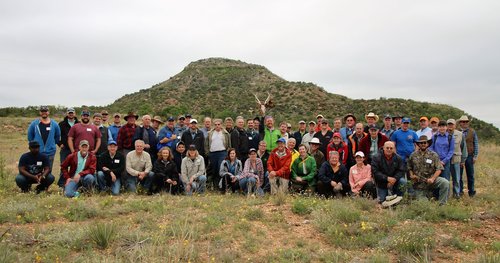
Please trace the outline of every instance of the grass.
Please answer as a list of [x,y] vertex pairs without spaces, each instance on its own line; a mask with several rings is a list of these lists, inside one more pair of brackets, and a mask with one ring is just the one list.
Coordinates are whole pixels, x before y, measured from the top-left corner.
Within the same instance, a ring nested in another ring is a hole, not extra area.
[[[127,193],[117,196],[95,194],[73,199],[65,198],[53,185],[46,194],[21,194],[15,185],[16,163],[21,153],[26,151],[25,147],[11,145],[25,145],[24,135],[0,136],[0,262],[233,262],[431,262],[455,262],[459,261],[482,262],[499,262],[500,244],[499,228],[500,198],[500,146],[481,145],[481,153],[476,171],[478,195],[473,199],[450,200],[448,205],[440,207],[436,203],[423,200],[406,202],[393,209],[379,209],[375,201],[363,198],[325,199],[315,197],[282,195],[252,198],[236,195],[221,195],[209,192],[204,196],[139,196]],[[53,174],[59,174],[57,155]]]

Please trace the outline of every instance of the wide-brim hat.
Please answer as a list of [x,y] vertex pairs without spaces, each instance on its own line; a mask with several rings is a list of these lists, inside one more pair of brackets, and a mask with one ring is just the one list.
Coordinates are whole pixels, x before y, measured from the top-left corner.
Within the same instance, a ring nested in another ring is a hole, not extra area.
[[316,138],[316,136],[314,139],[313,137],[309,143],[310,144],[316,144],[321,145],[322,144],[319,139],[320,138]]
[[137,120],[139,116],[133,112],[127,112],[129,113],[125,116],[124,117],[125,121],[126,120],[130,117],[135,117]]
[[401,118],[402,119],[404,117],[403,114],[399,113],[395,113],[392,117],[393,121],[397,118]]
[[365,120],[368,120],[368,118],[374,118],[376,123],[379,119],[379,116],[375,114],[372,112],[371,112],[366,115],[365,116]]
[[152,120],[153,121],[155,121],[161,123],[161,124],[164,123],[161,119],[161,117],[159,116],[154,116]]
[[433,139],[429,138],[425,135],[421,135],[417,141],[415,142],[417,143],[426,142],[430,143],[432,140]]
[[344,116],[343,120],[345,123],[348,117],[352,117],[356,123],[357,119],[352,113],[348,113],[348,114]]
[[469,122],[470,121],[467,115],[462,115],[458,120],[458,122]]

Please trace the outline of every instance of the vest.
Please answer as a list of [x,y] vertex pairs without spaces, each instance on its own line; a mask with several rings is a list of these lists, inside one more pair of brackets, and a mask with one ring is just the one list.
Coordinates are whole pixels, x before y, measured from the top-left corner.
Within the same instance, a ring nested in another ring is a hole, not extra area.
[[469,128],[467,132],[466,141],[467,151],[469,155],[473,155],[474,151],[474,137],[475,131],[471,128]]

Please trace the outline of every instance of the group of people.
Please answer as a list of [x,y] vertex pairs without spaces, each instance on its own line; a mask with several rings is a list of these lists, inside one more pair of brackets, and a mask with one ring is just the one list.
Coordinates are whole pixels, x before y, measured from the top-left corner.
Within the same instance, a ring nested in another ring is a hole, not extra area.
[[38,192],[46,190],[56,180],[51,171],[56,151],[60,147],[61,173],[57,183],[68,197],[79,196],[81,188],[89,190],[110,191],[114,196],[125,190],[136,192],[140,189],[149,194],[164,192],[175,194],[204,193],[210,181],[209,187],[223,192],[239,192],[251,195],[275,194],[281,192],[315,193],[326,197],[339,196],[363,196],[375,198],[385,207],[400,202],[405,192],[417,197],[436,197],[442,205],[446,203],[449,195],[460,198],[464,191],[462,172],[466,171],[468,195],[475,196],[474,167],[479,151],[477,133],[469,126],[470,120],[464,115],[457,120],[420,117],[418,130],[412,130],[410,117],[385,115],[379,125],[379,116],[371,112],[364,116],[365,122],[359,122],[354,114],[334,118],[332,123],[321,114],[317,115],[316,121],[299,121],[297,131],[293,132],[291,123],[282,122],[276,127],[274,117],[268,115],[246,120],[242,117],[219,119],[204,118],[200,124],[189,114],[163,119],[159,116],[143,115],[141,125],[136,124],[140,116],[130,111],[125,117],[118,113],[113,114],[111,120],[107,110],[92,114],[83,109],[78,120],[74,108],[68,108],[64,120],[58,123],[49,117],[49,108],[43,105],[39,111],[40,117],[32,122],[28,129],[29,152],[21,155],[16,182],[23,192],[30,191],[34,183]]

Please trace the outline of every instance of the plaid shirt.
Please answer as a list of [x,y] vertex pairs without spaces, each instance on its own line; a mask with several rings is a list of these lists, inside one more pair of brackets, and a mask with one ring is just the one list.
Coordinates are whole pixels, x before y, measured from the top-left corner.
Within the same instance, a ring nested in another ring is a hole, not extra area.
[[126,124],[121,127],[118,132],[117,143],[118,149],[121,150],[123,149],[132,150],[134,149],[133,140],[134,135],[137,127],[135,124],[131,125],[130,124]]

